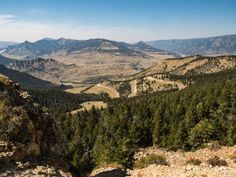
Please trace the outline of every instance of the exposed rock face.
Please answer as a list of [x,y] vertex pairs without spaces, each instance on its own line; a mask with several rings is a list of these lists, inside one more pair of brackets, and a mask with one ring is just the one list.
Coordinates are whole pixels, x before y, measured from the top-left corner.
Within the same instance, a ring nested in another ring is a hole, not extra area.
[[161,40],[148,42],[148,44],[152,45],[154,47],[161,49],[179,53],[179,54],[186,55],[194,55],[198,54],[203,55],[220,55],[225,54],[223,55],[235,54],[236,44],[236,35],[224,35],[226,36],[221,36],[206,38],[187,39],[181,40]]
[[[15,70],[22,72],[27,73],[35,77],[53,82],[60,80],[62,76],[65,69],[67,68],[65,64],[58,62],[57,61],[50,58],[48,59],[38,58],[34,58],[36,59],[28,60],[20,60],[13,62],[6,66],[10,69]],[[76,67],[75,64],[74,67]]]
[[140,72],[134,75],[129,76],[125,77],[118,77],[109,81],[105,81],[88,88],[85,92],[91,93],[95,93],[95,94],[104,92],[109,94],[112,97],[130,97],[158,91],[176,90],[180,90],[185,88],[189,85],[182,80],[170,78],[171,75],[180,76],[190,76],[202,74],[210,74],[225,71],[229,71],[236,68],[236,56],[228,56],[208,57],[197,55],[193,56],[178,58],[173,58],[161,60],[155,65]]
[[[210,147],[198,150],[194,152],[168,151],[164,149],[161,149],[153,147],[148,148],[144,149],[139,149],[141,150],[134,155],[135,161],[141,158],[151,156],[154,154],[163,156],[167,160],[167,165],[147,164],[147,167],[139,169],[137,168],[124,170],[118,166],[116,168],[112,165],[97,169],[93,171],[90,175],[90,177],[136,177],[197,177],[235,177],[236,173],[236,165],[235,160],[231,157],[235,157],[236,153],[236,147],[228,147],[220,146],[217,148],[210,148]],[[211,157],[218,156],[222,160],[226,161],[226,166],[221,166],[219,165],[213,166],[208,163],[208,159],[213,158]],[[189,159],[197,159],[200,161],[198,165],[189,163]]]
[[64,170],[63,167],[59,166],[57,165],[59,164],[54,164],[48,160],[49,161],[39,162],[22,162],[18,161],[13,164],[12,162],[11,166],[5,167],[2,169],[0,169],[0,177],[7,177],[12,176],[21,177],[30,176],[28,177],[35,176],[35,177],[42,176],[48,176],[67,177],[72,177],[72,175]]
[[[42,80],[42,78],[37,78],[29,74],[22,72],[17,71],[13,69],[9,69],[6,67],[0,64],[0,74],[4,75],[8,77],[12,80],[20,84],[23,88],[30,89],[50,88],[52,88],[58,87],[52,83],[48,81]],[[1,57],[0,59],[1,61]]]
[[[23,161],[27,160],[31,161],[36,159],[46,158],[50,156],[57,157],[62,156],[64,150],[62,141],[58,132],[57,132],[55,124],[51,117],[45,112],[42,109],[38,104],[33,103],[33,101],[28,93],[21,90],[20,86],[7,78],[3,76],[0,76],[0,176],[4,174],[7,169],[14,169],[17,161]],[[29,161],[29,166],[31,164]]]
[[[135,156],[135,159],[139,159],[145,157],[155,154],[161,155],[165,157],[169,165],[161,165],[151,164],[145,168],[140,169],[136,169],[128,171],[129,176],[134,177],[151,177],[155,176],[159,177],[180,177],[178,176],[185,177],[193,176],[202,177],[234,177],[236,174],[236,165],[234,161],[231,157],[236,153],[236,147],[228,147],[220,146],[214,149],[210,147],[198,150],[194,152],[182,152],[178,151],[178,152],[163,150],[165,149],[149,148],[140,150]],[[208,159],[216,156],[218,156],[222,160],[226,161],[227,166],[218,166],[220,165],[213,166],[208,163]],[[191,159],[198,159],[201,163],[198,165],[187,162]]]

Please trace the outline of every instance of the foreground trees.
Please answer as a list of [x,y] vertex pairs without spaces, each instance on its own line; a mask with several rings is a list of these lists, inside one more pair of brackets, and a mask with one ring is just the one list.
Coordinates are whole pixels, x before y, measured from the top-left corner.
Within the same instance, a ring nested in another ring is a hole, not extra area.
[[132,167],[133,157],[134,152],[137,148],[155,145],[175,150],[179,149],[186,150],[196,149],[211,141],[217,141],[223,145],[236,145],[236,79],[221,76],[223,79],[215,81],[215,78],[201,81],[201,83],[195,84],[186,89],[181,91],[163,92],[127,99],[120,99],[113,101],[107,109],[103,110],[95,110],[80,112],[75,115],[64,114],[57,109],[53,113],[58,126],[64,136],[67,145],[68,153],[67,157],[75,167],[83,171],[89,171],[93,166],[109,163],[119,163],[126,167]]

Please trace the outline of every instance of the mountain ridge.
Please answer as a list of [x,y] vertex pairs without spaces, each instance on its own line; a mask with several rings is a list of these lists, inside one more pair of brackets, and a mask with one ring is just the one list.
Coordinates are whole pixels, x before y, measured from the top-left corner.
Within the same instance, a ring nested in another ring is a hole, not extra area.
[[198,76],[202,74],[210,74],[222,72],[231,70],[236,68],[236,56],[228,56],[208,57],[198,55],[194,56],[184,57],[178,58],[174,58],[161,60],[156,64],[136,74],[122,78],[117,78],[110,80],[102,82],[82,91],[86,93],[96,93],[96,94],[104,92],[108,93],[111,97],[115,98],[122,97],[131,97],[141,95],[158,91],[181,90],[186,88],[190,84],[196,81],[192,80],[184,79],[184,78],[192,76]]
[[28,89],[52,88],[56,88],[57,86],[52,83],[51,82],[40,79],[26,73],[17,71],[15,70],[9,69],[3,65],[0,64],[0,74],[1,74],[20,84],[23,88]]
[[[145,54],[139,50],[135,50],[135,48],[139,46],[138,44],[134,45],[128,44],[129,43],[120,42],[104,39],[94,38],[96,39],[81,40],[67,39],[63,38],[55,39],[56,40],[52,39],[49,40],[46,38],[33,42],[26,41],[22,43],[14,45],[7,47],[3,54],[11,56],[17,56],[26,59],[31,59],[33,58],[51,54],[60,51],[65,50],[67,54],[77,51],[83,52],[83,50],[88,50],[102,52],[108,52],[113,53],[117,55],[127,55],[132,56],[141,55],[145,56]],[[147,44],[146,45],[145,47],[143,44],[142,48],[143,48],[147,47],[153,51],[162,51],[163,53],[163,50],[159,50],[152,47]]]
[[236,34],[231,34],[233,35],[226,35],[211,37],[202,38],[182,39],[161,40],[151,41],[147,42],[147,44],[151,45],[154,47],[165,50],[175,52],[181,55],[229,55],[236,54]]

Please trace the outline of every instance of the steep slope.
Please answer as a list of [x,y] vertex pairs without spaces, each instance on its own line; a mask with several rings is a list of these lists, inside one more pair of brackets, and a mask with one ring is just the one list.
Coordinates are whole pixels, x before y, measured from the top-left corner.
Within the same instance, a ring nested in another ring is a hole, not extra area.
[[128,47],[133,48],[133,49],[147,52],[164,52],[166,51],[155,48],[150,45],[149,45],[146,43],[142,41],[139,42],[135,44],[127,44],[123,43]]
[[0,74],[4,75],[8,77],[14,81],[21,84],[22,86],[23,87],[28,89],[37,88],[47,88],[58,87],[50,82],[42,80],[38,78],[32,76],[26,73],[21,72],[9,69],[2,65],[0,65]]
[[224,35],[226,36],[221,36],[206,38],[187,39],[181,40],[160,40],[148,42],[148,44],[152,45],[154,47],[165,50],[175,52],[182,55],[235,55],[236,53],[236,35]]
[[183,89],[187,87],[189,83],[186,80],[185,76],[197,76],[203,74],[208,74],[220,72],[225,71],[229,71],[236,68],[236,56],[230,56],[208,57],[204,57],[199,55],[197,56],[192,56],[188,57],[167,59],[159,61],[157,64],[149,68],[134,75],[126,77],[114,79],[109,81],[103,82],[93,86],[83,91],[89,93],[99,93],[103,92],[107,93],[112,97],[130,97],[140,95],[157,91],[165,91],[170,90]]
[[0,64],[4,65],[8,65],[10,63],[16,61],[14,60],[9,58],[3,57],[5,56],[0,55]]
[[54,82],[59,81],[62,76],[64,69],[65,71],[66,66],[65,64],[58,62],[52,59],[48,59],[36,58],[37,59],[27,60],[18,60],[14,62],[9,63],[8,68],[11,69],[30,74],[35,77]]
[[[215,150],[211,148],[212,144],[208,144],[210,145],[206,147],[193,152],[188,152],[170,151],[163,149],[159,149],[155,147],[151,147],[139,150],[135,155],[135,164],[139,164],[133,169],[127,171],[126,176],[135,177],[172,177],[180,177],[198,176],[230,177],[234,177],[236,174],[236,164],[232,158],[230,158],[234,153],[236,149],[235,147],[218,146],[219,149],[215,149]],[[100,168],[93,171],[90,175],[90,177],[103,176],[107,175],[110,176],[115,176],[119,174],[125,174],[125,170],[118,166],[107,165],[106,167]],[[213,166],[207,161],[210,159],[215,159],[215,157],[220,157],[222,165]],[[165,165],[160,159],[159,161],[157,157],[162,157],[166,163]],[[223,162],[227,163],[226,167]],[[147,159],[154,159],[148,161]]]
[[8,46],[18,44],[15,42],[1,41],[0,42],[0,50],[7,48]]
[[[188,176],[208,174],[214,176],[234,176],[235,170],[235,163],[233,162],[235,158],[236,130],[236,110],[235,112],[236,94],[235,90],[236,82],[236,69],[231,73],[221,72],[223,73],[199,75],[199,78],[205,78],[202,82],[198,82],[181,91],[161,92],[136,97],[128,99],[117,99],[110,102],[108,108],[100,111],[93,109],[89,111],[81,112],[72,116],[68,115],[68,119],[62,118],[70,121],[71,128],[66,127],[66,132],[68,129],[74,131],[73,143],[74,147],[73,152],[73,158],[79,159],[74,164],[80,167],[88,168],[89,164],[95,162],[95,166],[105,168],[108,166],[115,168],[119,165],[127,169],[132,169],[136,167],[135,161],[136,157],[135,152],[138,148],[142,148],[154,146],[156,150],[147,152],[144,156],[150,156],[153,151],[158,153],[161,157],[143,161],[144,165],[150,163],[156,163],[157,165],[165,160],[170,163],[168,166],[160,166],[156,168],[154,174],[148,175],[151,169],[146,169],[143,176],[154,176],[161,172],[160,176],[176,176],[181,176],[179,170]],[[190,154],[195,158],[199,158],[203,164],[197,169],[186,169],[185,164]],[[101,172],[101,174],[93,173],[92,176],[115,176],[119,171],[113,171],[110,167],[110,170]],[[216,142],[211,146],[213,153],[209,154],[205,149],[197,151],[195,155],[193,151],[202,148],[213,141]],[[220,160],[225,160],[229,167],[219,169],[211,164],[221,165],[222,161],[218,162]],[[137,174],[133,170],[133,176],[142,176]],[[156,148],[165,148],[172,151],[168,151]],[[219,156],[218,160],[213,159],[215,155]],[[219,145],[232,147],[222,147],[222,152]],[[84,149],[84,154],[81,154],[80,149]]]
[[[16,175],[21,176],[28,175],[33,176],[39,175],[43,170],[34,171],[34,168],[38,168],[39,165],[44,165],[44,173],[51,173],[46,169],[51,169],[44,163],[48,162],[52,163],[54,161],[59,164],[61,163],[59,159],[64,153],[64,147],[63,142],[52,118],[45,112],[42,109],[39,105],[34,103],[29,94],[21,89],[18,84],[15,83],[4,76],[0,75],[0,124],[0,176],[14,176]],[[54,156],[54,160],[50,159]]]
[[46,80],[58,84],[66,84],[71,85],[82,84],[91,82],[92,83],[100,82],[101,80],[122,74],[126,74],[135,73],[135,69],[131,69],[132,66],[128,67],[129,66],[118,65],[110,66],[112,65],[100,64],[102,65],[96,64],[80,65],[78,66],[74,64],[64,64],[53,59],[36,58],[31,60],[20,60],[10,63],[7,67],[14,70],[27,73],[35,77]]
[[159,73],[165,73],[179,75],[189,75],[205,73],[213,73],[231,69],[235,67],[236,65],[236,56],[225,56],[211,57],[207,57],[196,55],[198,56],[193,56],[180,58],[172,59],[168,59],[160,61],[155,65],[135,75],[135,77],[140,77],[154,74]]

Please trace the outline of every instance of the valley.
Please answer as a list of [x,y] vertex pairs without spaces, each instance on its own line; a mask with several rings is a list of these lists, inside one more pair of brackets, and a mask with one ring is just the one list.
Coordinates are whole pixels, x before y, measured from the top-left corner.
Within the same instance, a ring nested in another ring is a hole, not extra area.
[[236,9],[236,0],[88,0],[0,0],[0,177],[236,177]]
[[144,42],[131,44],[101,39],[95,39],[82,41],[65,39],[61,38],[57,40],[49,39],[43,39],[34,43],[26,42],[8,47],[0,58],[0,98],[0,165],[0,175],[11,176],[15,174],[22,176],[35,176],[43,174],[68,177],[73,176],[109,177],[116,176],[120,177],[131,176],[135,177],[170,176],[200,176],[209,175],[219,177],[234,177],[236,173],[235,161],[236,127],[235,115],[236,95],[235,89],[236,83],[236,56],[232,55],[208,56],[200,55],[180,56],[173,52],[155,48]]
[[102,82],[89,88],[84,90],[85,93],[94,93],[96,94],[104,92],[108,94],[112,97],[129,97],[141,95],[158,91],[181,90],[185,88],[194,81],[184,82],[184,80],[179,78],[177,79],[175,76],[183,77],[204,74],[209,74],[216,73],[228,70],[234,69],[236,65],[236,56],[203,57],[205,56],[191,56],[189,57],[166,59],[161,60],[153,66],[135,74],[118,79],[118,78],[107,81]]
[[[144,68],[149,67],[161,59],[175,57],[175,53],[170,53],[163,50],[156,49],[142,42],[135,44],[130,44],[106,40],[104,39],[93,39],[85,41],[66,39],[61,38],[57,40],[48,40],[44,39],[37,41],[34,43],[25,42],[21,44],[8,47],[2,55],[6,57],[14,58],[15,62],[8,63],[10,69],[12,69],[25,72],[39,78],[58,84],[72,85],[74,87],[86,86],[116,77],[124,77],[136,73]],[[35,53],[36,49],[40,52]]]

